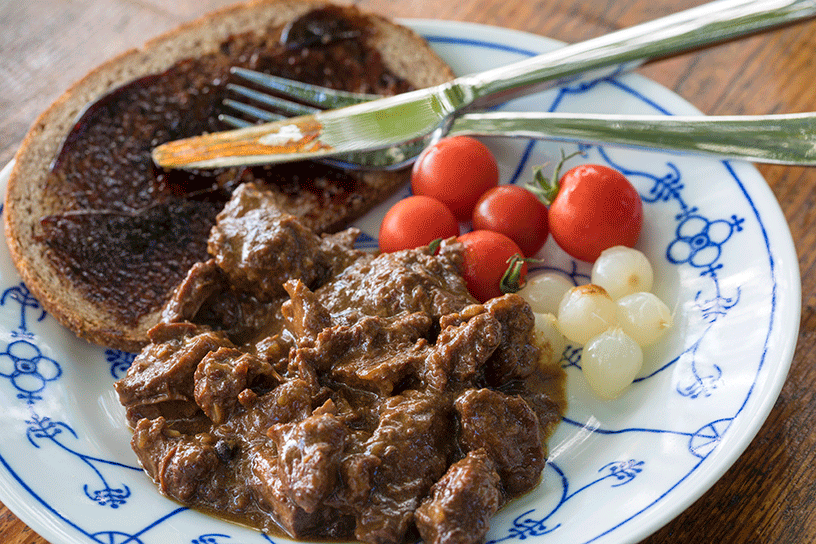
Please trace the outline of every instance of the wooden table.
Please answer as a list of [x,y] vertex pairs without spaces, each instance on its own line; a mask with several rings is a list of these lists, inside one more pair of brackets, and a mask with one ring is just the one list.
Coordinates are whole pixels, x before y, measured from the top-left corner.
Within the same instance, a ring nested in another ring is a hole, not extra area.
[[[810,429],[816,412],[816,367],[811,363],[816,353],[816,205],[816,169],[774,166],[759,167],[782,206],[797,246],[803,282],[802,318],[798,345],[788,380],[768,419],[744,454],[707,493],[673,521],[645,541],[649,544],[680,544],[704,542],[745,543],[803,543],[816,541],[816,432]],[[10,160],[31,123],[68,85],[102,61],[165,30],[226,3],[230,0],[40,0],[0,3],[0,164]],[[816,23],[810,22],[649,65],[639,71],[682,96],[707,114],[742,114],[816,111],[816,62]],[[566,41],[578,41],[703,3],[698,0],[360,0],[359,6],[396,17],[445,19],[480,22],[537,33]],[[45,541],[0,504],[0,541],[6,544],[41,543]]]

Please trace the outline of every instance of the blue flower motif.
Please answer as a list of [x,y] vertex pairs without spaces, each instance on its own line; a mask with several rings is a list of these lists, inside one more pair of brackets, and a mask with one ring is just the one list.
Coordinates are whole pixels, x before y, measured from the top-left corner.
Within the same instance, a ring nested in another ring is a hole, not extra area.
[[697,268],[702,268],[708,271],[713,270],[722,253],[722,245],[729,240],[735,231],[741,231],[743,220],[733,216],[730,221],[721,219],[712,221],[696,213],[691,213],[682,218],[676,230],[676,237],[667,248],[667,259],[674,264],[688,264]]
[[39,394],[44,390],[48,382],[58,379],[62,373],[60,365],[55,361],[43,355],[39,348],[34,344],[26,340],[17,340],[8,345],[5,352],[0,353],[0,376],[7,378],[19,392],[17,397],[26,400],[29,405],[42,398]]

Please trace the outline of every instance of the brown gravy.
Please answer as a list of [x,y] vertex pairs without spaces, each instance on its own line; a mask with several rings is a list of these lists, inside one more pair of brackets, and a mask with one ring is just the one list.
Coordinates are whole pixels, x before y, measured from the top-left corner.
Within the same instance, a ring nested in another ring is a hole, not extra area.
[[468,293],[460,273],[463,246],[454,240],[445,241],[438,250],[421,248],[377,256],[354,249],[355,228],[322,237],[310,231],[298,219],[276,208],[269,192],[249,183],[238,188],[219,215],[209,240],[210,259],[193,267],[165,309],[162,322],[150,331],[151,340],[116,387],[134,431],[132,445],[143,466],[164,494],[191,506],[271,532],[302,539],[357,539],[364,542],[399,544],[419,534],[427,542],[478,544],[489,527],[490,518],[505,502],[536,487],[546,461],[546,440],[564,412],[563,371],[543,368],[533,336],[534,317],[525,300],[509,294],[479,305]]

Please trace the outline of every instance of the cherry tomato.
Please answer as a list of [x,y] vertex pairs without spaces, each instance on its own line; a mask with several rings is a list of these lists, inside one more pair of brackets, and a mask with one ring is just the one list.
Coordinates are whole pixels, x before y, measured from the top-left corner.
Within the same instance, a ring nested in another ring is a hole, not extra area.
[[442,139],[422,152],[412,168],[411,187],[414,194],[433,197],[446,204],[460,221],[470,220],[473,208],[481,195],[487,190],[498,185],[499,175],[497,162],[491,151],[481,142],[468,136],[455,136]]
[[454,237],[459,236],[459,226],[458,222],[452,213],[444,204],[437,200],[426,196],[412,196],[399,201],[390,208],[384,217],[379,230],[379,244],[381,252],[392,252],[404,249],[410,249],[429,244],[436,239]]
[[484,229],[502,233],[515,242],[527,258],[536,254],[546,241],[549,233],[548,226],[548,209],[533,193],[522,187],[514,185],[501,185],[485,192],[477,203],[473,211],[472,222],[474,229]]
[[[467,287],[472,296],[482,303],[490,299],[505,294],[501,287],[503,277],[511,265],[511,261],[514,256],[522,257],[521,250],[513,241],[503,234],[487,230],[476,230],[460,235],[458,239],[464,246],[464,257],[462,271]],[[517,291],[523,283],[527,272],[527,264],[521,261],[517,276],[508,286],[509,291]]]
[[642,201],[637,191],[621,172],[602,165],[584,164],[570,169],[560,178],[558,191],[549,207],[548,221],[551,234],[560,247],[574,258],[593,263],[603,250],[618,245],[633,247],[639,239],[643,220]]

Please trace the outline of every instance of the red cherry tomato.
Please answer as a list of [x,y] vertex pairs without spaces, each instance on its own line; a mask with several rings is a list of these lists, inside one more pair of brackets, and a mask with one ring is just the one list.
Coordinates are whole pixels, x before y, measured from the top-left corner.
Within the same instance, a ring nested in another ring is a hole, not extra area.
[[[513,241],[503,234],[486,230],[476,230],[461,235],[458,239],[464,246],[464,257],[462,271],[467,287],[472,296],[482,303],[490,299],[504,294],[501,285],[503,276],[510,266],[513,257],[522,255],[521,250]],[[523,284],[527,271],[526,263],[521,262],[516,281],[508,287],[516,291]]]
[[637,191],[621,172],[602,165],[584,164],[570,169],[560,179],[558,192],[550,206],[548,215],[550,232],[560,247],[574,258],[593,263],[603,250],[618,245],[633,247],[639,239],[643,220],[642,201]]
[[498,185],[499,175],[497,162],[489,148],[476,139],[465,136],[455,136],[442,139],[422,152],[415,163],[412,170],[411,187],[414,194],[433,197],[446,204],[460,221],[470,220],[473,208],[481,195],[487,190]]
[[534,194],[520,186],[512,185],[501,185],[485,192],[477,203],[473,211],[472,222],[474,229],[484,229],[502,233],[515,242],[527,258],[536,254],[546,241],[549,233],[548,226],[548,209]]
[[459,236],[459,226],[458,222],[450,210],[442,203],[435,199],[425,196],[412,196],[399,201],[390,208],[384,217],[379,230],[379,244],[381,252],[391,252],[419,247],[428,244],[436,239],[454,237]]

